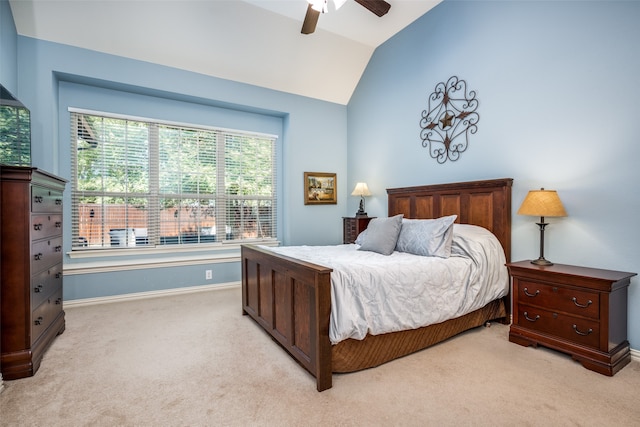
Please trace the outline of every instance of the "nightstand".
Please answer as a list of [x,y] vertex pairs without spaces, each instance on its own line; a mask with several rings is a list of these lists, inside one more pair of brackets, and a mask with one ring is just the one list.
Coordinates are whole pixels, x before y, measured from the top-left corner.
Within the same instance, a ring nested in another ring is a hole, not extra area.
[[630,348],[627,339],[627,293],[630,280],[636,273],[623,272],[558,264],[547,266],[534,265],[529,260],[507,264],[513,285],[513,319],[509,334],[509,341],[525,346],[541,345],[569,354],[586,368],[611,377],[631,361]]
[[362,216],[358,216],[354,217],[343,217],[343,244],[350,244],[355,242],[355,240],[360,233],[366,229],[370,221],[374,217]]

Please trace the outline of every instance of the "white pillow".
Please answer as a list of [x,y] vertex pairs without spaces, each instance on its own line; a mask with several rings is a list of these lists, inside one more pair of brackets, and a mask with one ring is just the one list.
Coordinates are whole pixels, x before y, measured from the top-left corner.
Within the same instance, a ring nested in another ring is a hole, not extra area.
[[361,242],[358,250],[364,250],[376,252],[385,255],[390,255],[395,249],[402,224],[403,215],[402,214],[387,218],[375,218],[370,221],[365,232],[361,233],[358,238]]
[[403,219],[401,229],[395,250],[423,256],[432,256],[444,258],[448,258],[451,254],[451,249],[453,233],[452,232],[452,226],[458,215],[452,215],[434,219]]

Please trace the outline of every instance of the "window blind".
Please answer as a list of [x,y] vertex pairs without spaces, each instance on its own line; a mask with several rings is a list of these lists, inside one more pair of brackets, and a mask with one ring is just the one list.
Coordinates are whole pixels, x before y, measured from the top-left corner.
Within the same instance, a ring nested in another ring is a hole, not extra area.
[[225,129],[210,128],[71,111],[72,179],[72,250],[147,247],[166,245],[207,244],[252,239],[276,239],[276,137]]

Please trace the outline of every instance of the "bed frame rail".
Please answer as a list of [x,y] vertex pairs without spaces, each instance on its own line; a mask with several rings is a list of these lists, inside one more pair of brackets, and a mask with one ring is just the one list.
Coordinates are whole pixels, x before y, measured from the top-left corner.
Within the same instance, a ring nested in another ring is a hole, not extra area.
[[329,323],[331,307],[331,291],[330,274],[333,269],[292,259],[252,245],[243,245],[241,250],[242,268],[242,284],[243,314],[249,315],[302,366],[316,377],[317,390],[322,391],[332,387],[331,344],[329,338]]

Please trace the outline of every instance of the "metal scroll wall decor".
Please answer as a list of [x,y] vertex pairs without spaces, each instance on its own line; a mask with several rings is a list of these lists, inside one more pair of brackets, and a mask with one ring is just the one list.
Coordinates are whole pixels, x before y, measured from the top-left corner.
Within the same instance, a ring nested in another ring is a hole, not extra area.
[[428,148],[431,157],[436,159],[439,164],[444,164],[447,160],[454,161],[458,160],[461,154],[467,149],[469,141],[469,134],[476,134],[479,117],[477,112],[478,104],[475,91],[467,92],[467,83],[455,76],[451,76],[446,83],[442,82],[437,84],[434,91],[428,98],[428,110],[423,110],[420,122],[421,129],[420,133],[423,148]]

